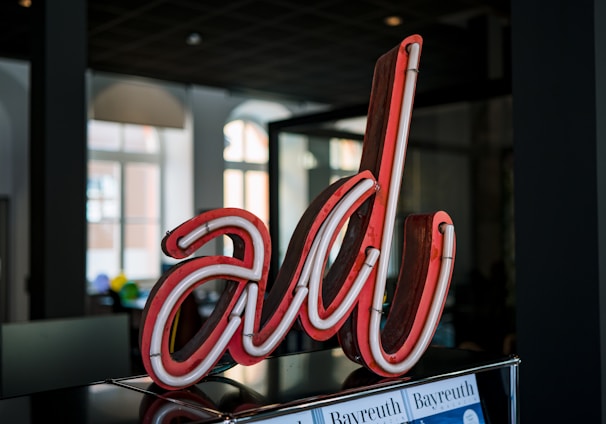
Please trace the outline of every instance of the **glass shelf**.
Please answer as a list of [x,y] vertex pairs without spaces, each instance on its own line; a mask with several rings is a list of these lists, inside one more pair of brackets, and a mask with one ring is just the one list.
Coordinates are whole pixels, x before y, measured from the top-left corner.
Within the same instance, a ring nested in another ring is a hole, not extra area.
[[76,417],[83,422],[111,424],[133,422],[155,422],[230,423],[285,423],[334,424],[347,423],[364,418],[366,423],[413,423],[454,422],[499,424],[518,422],[518,368],[520,361],[516,356],[501,356],[480,352],[448,348],[430,347],[423,357],[409,373],[397,378],[384,378],[376,375],[345,357],[340,348],[273,357],[252,366],[237,365],[221,373],[209,376],[193,386],[183,390],[169,391],[160,388],[147,376],[114,379],[80,388],[59,390],[0,400],[0,417],[18,417],[22,423],[39,413],[41,405],[52,418]]

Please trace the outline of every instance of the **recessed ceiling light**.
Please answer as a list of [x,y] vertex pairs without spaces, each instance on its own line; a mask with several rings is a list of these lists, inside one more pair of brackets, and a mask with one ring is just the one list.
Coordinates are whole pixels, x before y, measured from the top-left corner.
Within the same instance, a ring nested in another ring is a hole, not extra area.
[[193,32],[189,34],[186,39],[186,44],[191,45],[198,45],[201,43],[202,39],[202,38],[200,34],[196,32]]
[[401,25],[403,21],[401,17],[396,15],[391,15],[393,16],[388,16],[384,18],[384,21],[385,25],[393,27]]
[[18,3],[21,6],[27,8],[31,7],[32,3],[32,1],[30,0],[19,0]]

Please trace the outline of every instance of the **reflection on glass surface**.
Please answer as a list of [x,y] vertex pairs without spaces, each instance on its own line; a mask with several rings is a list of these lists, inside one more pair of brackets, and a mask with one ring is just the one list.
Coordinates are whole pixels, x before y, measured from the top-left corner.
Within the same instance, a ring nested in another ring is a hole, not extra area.
[[308,355],[304,354],[285,355],[272,358],[251,366],[237,366],[222,373],[225,377],[237,381],[262,396],[268,404],[279,402],[288,402],[296,400],[313,393],[327,393],[338,391],[342,388],[343,378],[362,366],[348,360],[340,349],[316,351]]
[[471,379],[476,379],[478,392],[473,393],[480,398],[481,412],[492,424],[503,424],[513,422],[517,412],[517,358],[478,352],[439,348],[430,348],[418,364],[406,375],[394,378],[380,377],[346,358],[340,349],[324,350],[269,358],[256,365],[246,367],[238,365],[222,373],[209,376],[189,388],[169,392],[157,386],[147,377],[121,380],[115,383],[145,393],[140,402],[139,409],[143,422],[173,422],[178,419],[187,422],[195,418],[201,422],[213,422],[220,416],[235,423],[270,419],[274,422],[287,422],[294,417],[309,416],[309,410],[334,410],[336,406],[342,413],[344,405],[355,410],[357,404],[363,405],[368,399],[403,396],[402,389],[422,393],[422,387],[467,376]]
[[168,391],[157,386],[146,376],[111,380],[82,387],[56,390],[0,400],[0,418],[7,423],[69,422],[106,424],[139,423],[208,423],[225,422],[240,423],[272,419],[271,423],[292,422],[290,418],[301,417],[303,412],[322,409],[343,411],[345,406],[355,409],[369,400],[389,396],[397,396],[405,390],[419,391],[423,387],[465,376],[476,379],[483,414],[491,424],[503,424],[516,422],[518,389],[517,385],[518,359],[468,351],[436,348],[430,350],[409,375],[397,378],[382,378],[350,361],[338,349],[270,358],[263,361],[266,385],[258,392],[254,385],[258,383],[258,376],[253,377],[252,386],[243,381],[235,368],[246,368],[239,365],[228,372],[208,377],[195,385],[182,390]]

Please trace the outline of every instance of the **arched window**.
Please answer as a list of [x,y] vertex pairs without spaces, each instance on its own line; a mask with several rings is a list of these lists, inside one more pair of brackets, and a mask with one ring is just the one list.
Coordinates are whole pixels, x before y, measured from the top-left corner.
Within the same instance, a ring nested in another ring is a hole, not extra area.
[[127,278],[143,286],[151,285],[157,280],[163,268],[172,261],[161,252],[162,232],[190,217],[193,203],[191,154],[193,147],[190,129],[187,120],[187,92],[182,86],[145,81],[135,78],[120,78],[96,74],[91,77],[91,112],[88,124],[87,237],[87,281],[93,281],[102,274],[112,278],[123,272]]
[[[87,261],[87,279],[92,282],[100,273],[112,278],[123,272],[129,278],[140,284],[146,284],[157,280],[167,259],[161,252],[162,229],[167,227],[169,219],[175,220],[174,215],[188,216],[190,209],[189,181],[183,179],[184,169],[190,169],[189,164],[181,160],[191,149],[190,138],[186,130],[97,120],[90,120],[88,126],[88,148],[87,214],[88,234]],[[180,202],[170,202],[171,196],[177,195]]]
[[259,125],[249,120],[237,119],[226,124],[224,128],[225,141],[224,156],[225,163],[224,180],[224,206],[241,208],[251,212],[268,224],[269,210],[269,181],[267,169],[268,155],[268,137],[266,131]]
[[112,277],[123,271],[133,278],[140,279],[150,279],[158,276],[160,269],[160,250],[157,242],[160,237],[160,180],[161,176],[160,143],[157,129],[149,126],[90,120],[89,125],[89,153],[87,195],[88,246],[87,255],[87,276],[90,281],[100,272]]
[[268,137],[266,126],[268,122],[289,118],[292,114],[286,107],[278,103],[260,100],[248,100],[234,109],[224,128],[225,143],[224,152],[225,169],[224,174],[224,206],[242,208],[256,215],[267,225],[269,220],[269,179],[267,167],[269,155]]
[[[223,186],[224,196],[223,206],[228,207],[235,207],[247,210],[257,216],[268,226],[269,222],[269,176],[268,172],[269,146],[266,124],[272,121],[288,118],[291,114],[287,108],[277,103],[258,100],[249,100],[235,108],[224,128],[224,165]],[[231,241],[225,236],[223,244],[225,254],[230,254],[232,247]]]

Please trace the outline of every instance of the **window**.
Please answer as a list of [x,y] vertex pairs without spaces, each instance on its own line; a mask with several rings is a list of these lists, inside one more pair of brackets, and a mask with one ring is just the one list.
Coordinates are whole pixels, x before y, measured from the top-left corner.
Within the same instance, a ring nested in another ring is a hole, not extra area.
[[161,214],[161,153],[159,132],[155,127],[91,120],[89,124],[89,152],[87,194],[88,245],[87,252],[87,279],[92,282],[100,273],[112,278],[123,271],[129,279],[138,280],[156,279],[159,275],[161,266],[160,232]]
[[[278,246],[271,246],[278,255],[278,262],[282,264],[292,235],[300,218],[313,199],[330,185],[341,178],[358,173],[362,149],[362,140],[364,128],[364,122],[351,129],[348,122],[336,122],[340,131],[334,130],[335,137],[318,135],[316,131],[281,131],[278,137],[279,161],[278,181],[279,189],[278,219],[279,227],[279,235]],[[331,264],[338,252],[346,227],[345,225],[339,237],[334,244],[329,257]],[[352,138],[341,138],[339,133],[350,133]],[[357,126],[363,127],[359,133]]]
[[225,141],[224,156],[225,163],[224,182],[224,206],[242,208],[256,215],[267,225],[269,213],[269,187],[267,167],[268,155],[268,137],[265,131],[254,122],[245,120],[235,120],[228,123],[224,128]]

